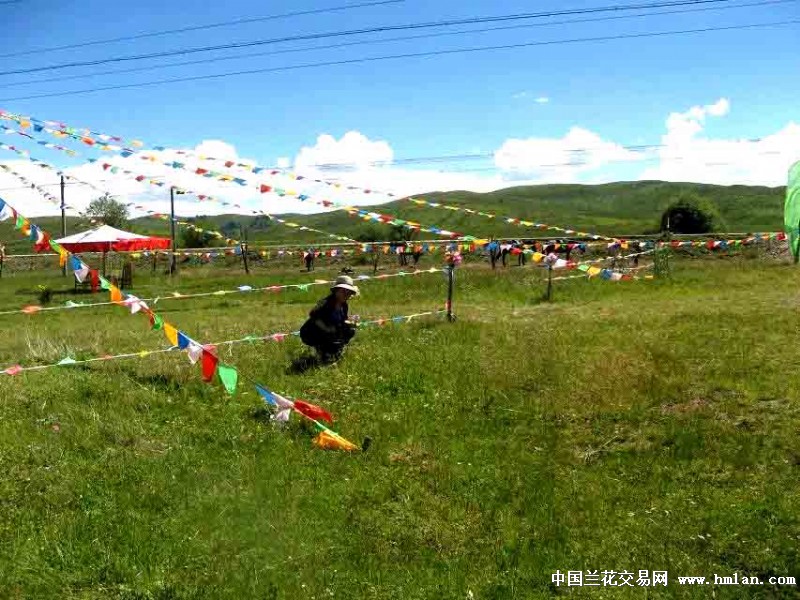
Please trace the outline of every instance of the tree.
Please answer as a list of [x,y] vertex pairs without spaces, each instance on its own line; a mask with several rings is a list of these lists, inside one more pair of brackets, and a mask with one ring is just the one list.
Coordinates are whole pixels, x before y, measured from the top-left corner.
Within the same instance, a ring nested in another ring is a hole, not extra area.
[[388,237],[388,241],[398,241],[396,242],[404,241],[406,242],[415,240],[418,236],[419,230],[412,229],[397,225],[393,225]]
[[129,215],[127,206],[116,200],[108,194],[91,201],[84,214],[85,217],[116,228],[125,228],[128,224],[128,219]]
[[[219,239],[210,232],[213,228],[213,225],[205,222],[199,222],[193,219],[192,224],[195,228],[184,227],[181,232],[181,246],[184,248],[202,248],[216,246],[222,243]],[[202,229],[204,231],[198,231],[196,228]]]
[[385,233],[382,227],[380,228],[374,224],[370,224],[365,226],[355,235],[355,239],[360,242],[369,242],[384,241]]
[[264,230],[269,228],[271,224],[271,219],[265,215],[257,215],[255,218],[251,227],[255,230]]
[[712,231],[721,224],[721,218],[716,205],[712,202],[693,194],[685,194],[673,200],[662,215],[661,220],[660,230],[683,234],[692,234],[707,233]]
[[220,227],[221,232],[230,238],[238,237],[240,234],[240,222],[230,220]]

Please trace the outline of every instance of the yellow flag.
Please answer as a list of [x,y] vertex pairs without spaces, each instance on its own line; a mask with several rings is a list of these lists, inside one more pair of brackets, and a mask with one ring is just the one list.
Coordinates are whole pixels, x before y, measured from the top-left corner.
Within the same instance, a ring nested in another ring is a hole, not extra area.
[[168,323],[164,323],[164,331],[167,338],[170,343],[174,346],[178,346],[178,333],[176,328]]
[[358,446],[335,433],[329,430],[322,430],[313,441],[314,444],[320,448],[330,450],[336,450],[355,451],[359,450]]
[[112,285],[110,289],[110,301],[115,303],[122,302],[122,295],[121,290],[117,287]]
[[63,268],[66,264],[67,259],[68,255],[67,251],[66,251],[62,249],[59,254],[59,266]]

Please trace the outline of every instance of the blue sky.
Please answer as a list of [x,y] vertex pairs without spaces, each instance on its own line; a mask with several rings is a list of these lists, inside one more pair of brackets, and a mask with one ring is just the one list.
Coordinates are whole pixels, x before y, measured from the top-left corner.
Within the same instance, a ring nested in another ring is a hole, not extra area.
[[[800,1],[740,8],[546,26],[541,23],[602,16],[598,15],[531,20],[536,27],[255,57],[209,64],[53,82],[49,78],[196,59],[419,34],[423,31],[366,34],[345,39],[290,43],[240,50],[0,77],[0,108],[139,139],[155,145],[193,148],[205,140],[224,140],[240,155],[267,165],[284,156],[294,160],[301,148],[314,146],[319,135],[328,134],[337,140],[350,131],[360,132],[366,143],[385,140],[395,158],[494,152],[510,139],[562,140],[576,127],[612,144],[661,144],[669,115],[727,100],[725,115],[700,117],[703,139],[725,141],[774,135],[800,119],[797,100],[800,96],[800,55],[797,51],[799,25],[650,38],[544,46],[333,66],[48,98],[7,100],[23,96],[215,73],[434,50],[712,27],[800,19]],[[80,0],[69,3],[39,0],[3,5],[3,54],[236,19],[337,6],[346,2],[258,2],[247,0],[197,4],[143,0],[134,4]],[[182,48],[386,25],[609,5],[601,0],[525,2],[508,0],[475,3],[408,0],[398,3],[73,49],[1,58],[0,71]],[[514,172],[508,181],[564,179],[591,182],[600,179],[637,178],[654,164],[602,163],[590,173],[561,172],[541,179],[541,173]],[[418,165],[442,170],[493,166],[491,159],[448,165]],[[35,155],[66,166],[63,155],[42,148]],[[545,165],[548,147],[534,144],[521,151],[535,152]],[[453,31],[487,27],[480,25],[426,31]],[[725,146],[722,155],[729,161],[736,148]],[[795,143],[794,129],[780,143]],[[378,186],[382,177],[373,173],[369,185]],[[719,4],[729,6],[753,3],[738,0]],[[386,179],[392,184],[402,173],[396,172]]]

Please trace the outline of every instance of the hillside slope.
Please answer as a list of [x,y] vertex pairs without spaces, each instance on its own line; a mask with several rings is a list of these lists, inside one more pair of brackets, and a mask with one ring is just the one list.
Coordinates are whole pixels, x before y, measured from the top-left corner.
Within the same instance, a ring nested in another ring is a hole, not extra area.
[[[723,220],[720,229],[729,232],[773,231],[781,229],[785,187],[721,186],[701,184],[642,181],[638,182],[622,182],[593,186],[568,184],[564,185],[518,186],[484,194],[462,191],[438,192],[417,196],[426,200],[462,206],[486,212],[610,235],[628,236],[655,232],[664,208],[678,195],[688,193],[709,199],[717,205]],[[369,208],[374,211],[396,215],[404,219],[476,236],[514,237],[547,235],[535,230],[457,211],[418,206],[404,199]],[[307,243],[332,241],[319,234],[295,230],[276,223],[257,223],[252,216],[230,214],[196,219],[201,226],[221,230],[233,238],[239,238],[239,223],[249,228],[249,239],[256,242],[266,241]],[[361,239],[398,239],[391,227],[354,218],[341,211],[315,215],[280,215],[285,219],[322,230]],[[150,218],[142,218],[132,221],[131,230],[152,235],[170,235],[168,222]],[[26,252],[30,246],[13,231],[13,223],[0,223],[0,240],[5,240],[9,252]],[[46,217],[36,221],[52,232],[60,232],[60,218]],[[68,230],[72,234],[77,221],[69,219]],[[436,236],[422,234],[429,239]]]

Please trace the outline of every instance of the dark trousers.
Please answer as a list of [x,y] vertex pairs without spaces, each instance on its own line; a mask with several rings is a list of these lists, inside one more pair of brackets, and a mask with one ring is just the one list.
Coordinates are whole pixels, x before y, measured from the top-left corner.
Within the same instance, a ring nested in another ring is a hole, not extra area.
[[337,356],[341,354],[344,348],[355,335],[355,329],[348,326],[344,326],[337,328],[335,332],[331,333],[321,330],[312,320],[308,320],[301,328],[300,332],[300,336],[303,343],[315,349],[322,357]]

